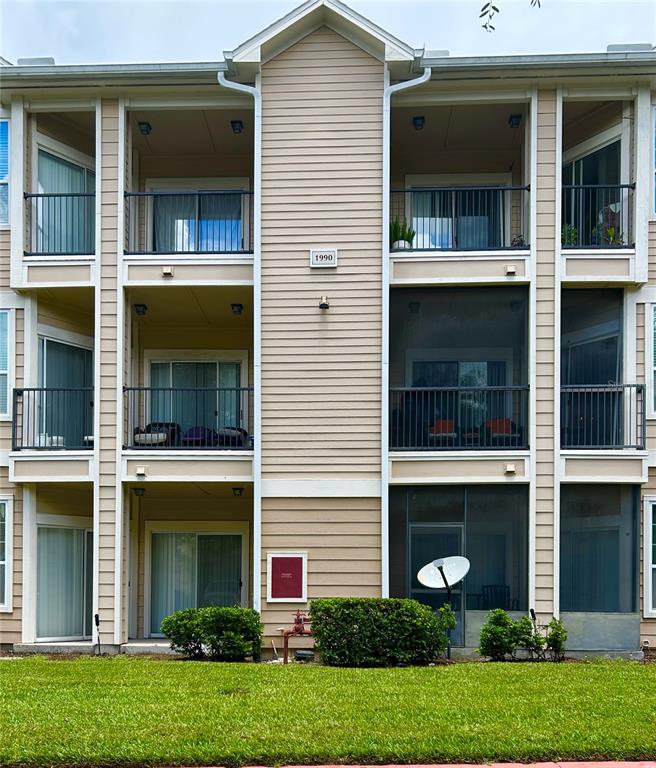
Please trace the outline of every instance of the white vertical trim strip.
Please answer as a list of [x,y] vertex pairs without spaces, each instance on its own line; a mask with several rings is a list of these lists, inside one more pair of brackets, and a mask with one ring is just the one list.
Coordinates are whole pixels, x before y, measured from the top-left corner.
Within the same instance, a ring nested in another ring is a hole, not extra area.
[[125,342],[124,336],[125,322],[125,301],[123,283],[123,257],[125,222],[124,204],[126,152],[126,121],[124,96],[118,99],[118,154],[117,246],[116,295],[117,299],[116,392],[115,498],[114,609],[114,643],[119,646],[122,642],[122,606],[123,586],[122,579],[124,511],[124,503],[122,484],[122,462],[124,362]]
[[99,96],[96,100],[95,123],[96,183],[95,194],[96,203],[95,218],[95,250],[96,268],[94,274],[94,420],[94,455],[92,475],[93,479],[93,562],[92,643],[97,644],[99,640],[95,617],[99,610],[99,560],[100,548],[99,515],[100,493],[99,485],[100,473],[99,451],[100,439],[100,405],[99,400],[101,375],[100,362],[100,330],[101,308],[100,283],[101,269],[101,229],[102,219],[101,212],[102,156],[102,104]]
[[652,137],[650,133],[651,119],[651,98],[649,85],[641,84],[638,88],[635,104],[635,167],[636,171],[634,199],[636,267],[635,266],[636,282],[648,282],[648,223],[650,216],[649,207],[651,196],[651,188],[654,178],[653,169],[650,165]]
[[0,503],[5,503],[5,543],[4,562],[5,590],[4,595],[0,593],[0,613],[11,613],[13,610],[13,587],[14,583],[13,572],[14,563],[13,558],[14,541],[13,534],[13,495],[9,494],[0,497]]
[[530,235],[531,279],[529,289],[529,384],[530,474],[529,508],[528,585],[529,608],[535,607],[536,593],[536,505],[537,501],[536,486],[537,469],[536,428],[536,393],[537,378],[536,367],[536,345],[537,337],[536,320],[537,294],[536,290],[537,268],[537,212],[536,208],[537,186],[537,116],[538,110],[537,91],[535,87],[531,93],[530,108],[530,187],[531,191],[530,216]]
[[37,298],[32,294],[25,295],[24,314],[24,354],[23,387],[34,387],[38,386],[38,378],[39,374],[38,365],[38,305]]
[[555,245],[554,340],[554,468],[553,573],[553,616],[559,618],[560,552],[560,495],[562,466],[560,457],[561,437],[560,421],[561,415],[561,318],[563,257],[561,240],[562,198],[562,173],[563,101],[562,88],[558,87],[556,97],[556,108],[555,215],[554,233]]
[[382,337],[381,378],[381,593],[382,597],[389,597],[389,432],[388,428],[389,414],[389,323],[390,288],[389,213],[390,181],[390,136],[391,98],[394,93],[412,88],[426,82],[430,79],[433,70],[427,66],[420,77],[393,85],[389,85],[389,71],[385,64],[383,113],[382,214],[382,295],[381,299],[382,315],[381,329]]
[[656,604],[654,600],[655,596],[652,592],[652,579],[653,569],[656,564],[653,558],[653,533],[654,505],[656,505],[656,496],[650,495],[643,498],[643,609],[642,614],[644,618],[656,618]]
[[[655,384],[654,371],[654,313],[656,310],[656,304],[651,303],[647,300],[644,305],[644,344],[645,390],[646,406],[645,411],[647,419],[656,419],[656,410],[654,406],[655,397],[654,388]],[[640,294],[636,295],[636,304]]]
[[25,156],[25,115],[23,99],[20,95],[12,100],[11,109],[10,134],[10,204],[9,219],[11,230],[10,259],[10,284],[12,288],[18,287],[22,281],[22,266],[24,247],[24,235],[25,227],[24,216]]
[[22,564],[22,632],[21,638],[23,643],[33,643],[36,638],[37,546],[36,505],[36,485],[25,483],[23,487],[23,541]]
[[253,96],[254,102],[254,182],[253,186],[254,224],[253,285],[254,297],[254,363],[254,432],[253,483],[254,487],[253,510],[253,608],[259,612],[261,608],[261,583],[262,575],[261,552],[261,505],[262,495],[261,472],[262,461],[261,408],[262,397],[261,372],[261,308],[262,304],[261,289],[262,276],[261,265],[261,183],[262,133],[261,76],[259,72],[256,76],[255,87],[228,81],[223,72],[217,72],[217,80],[224,87]]

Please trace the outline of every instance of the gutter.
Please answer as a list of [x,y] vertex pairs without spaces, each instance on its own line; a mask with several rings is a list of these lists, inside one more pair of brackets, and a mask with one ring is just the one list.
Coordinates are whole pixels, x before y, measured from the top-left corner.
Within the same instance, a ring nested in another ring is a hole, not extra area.
[[253,608],[259,612],[261,608],[261,466],[262,449],[261,428],[262,421],[261,410],[261,221],[261,131],[262,120],[261,95],[258,74],[255,87],[227,80],[225,71],[219,70],[217,74],[218,83],[228,89],[252,96],[254,100],[254,167],[253,202],[254,258],[253,262],[254,278],[254,315],[253,319],[254,333],[254,437],[253,479],[254,491],[253,514],[253,561],[252,568],[253,590],[252,600]]
[[382,229],[382,320],[381,393],[381,597],[389,597],[389,268],[389,205],[390,183],[390,124],[391,98],[394,93],[418,86],[431,79],[432,69],[427,66],[419,77],[392,85],[389,84],[389,70],[385,68],[385,84],[383,104],[383,142]]

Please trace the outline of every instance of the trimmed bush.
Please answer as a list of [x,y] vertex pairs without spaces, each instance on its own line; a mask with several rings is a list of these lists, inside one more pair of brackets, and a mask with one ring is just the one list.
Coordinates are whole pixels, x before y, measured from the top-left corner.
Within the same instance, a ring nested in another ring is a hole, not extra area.
[[198,621],[199,617],[198,609],[191,608],[178,611],[164,618],[161,624],[161,630],[170,641],[171,649],[193,659],[203,658],[204,654],[202,632]]
[[449,606],[444,606],[437,614],[429,607],[411,599],[381,598],[332,598],[314,600],[309,609],[316,649],[320,652],[323,663],[330,666],[353,667],[380,667],[406,665],[420,665],[430,663],[446,650],[448,643],[448,629],[455,627],[455,617]]
[[225,661],[242,661],[248,654],[258,657],[261,643],[262,629],[259,615],[255,610],[236,607],[214,607],[194,608],[177,611],[164,619],[161,625],[162,632],[169,638],[173,650],[195,660],[208,657],[212,660]]
[[261,643],[262,627],[259,614],[255,610],[237,607],[207,607],[199,609],[199,623],[204,644],[210,659],[224,661],[241,661],[249,654],[258,655]]
[[533,614],[533,620],[527,616],[514,621],[504,609],[496,609],[489,612],[487,621],[481,629],[478,652],[494,661],[504,661],[510,656],[513,660],[517,658],[517,651],[524,650],[530,660],[545,661],[547,657],[554,661],[561,661],[564,657],[567,633],[561,621],[554,618],[545,626],[538,625]]

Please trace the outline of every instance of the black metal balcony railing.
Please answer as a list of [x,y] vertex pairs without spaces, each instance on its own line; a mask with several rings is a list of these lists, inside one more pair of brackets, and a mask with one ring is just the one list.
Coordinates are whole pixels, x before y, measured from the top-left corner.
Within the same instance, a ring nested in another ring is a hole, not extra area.
[[159,253],[193,253],[212,254],[252,252],[253,236],[253,215],[252,192],[236,191],[170,191],[164,192],[125,192],[127,223],[127,244],[126,253],[136,255]]
[[645,413],[644,384],[609,384],[596,386],[561,386],[561,447],[567,449],[645,449]]
[[634,184],[625,185],[562,185],[562,223],[561,238],[563,248],[607,248],[628,247],[633,244],[632,216]]
[[93,255],[95,248],[95,193],[73,193],[41,194],[25,193],[27,224],[27,244],[26,255],[74,256]]
[[430,450],[476,450],[513,448],[523,449],[529,446],[528,425],[529,386],[504,386],[495,387],[391,388],[389,400],[390,421],[389,428],[389,450],[425,451]]
[[[529,186],[459,186],[392,190],[390,202],[390,249],[395,250],[410,248],[415,251],[454,250],[497,250],[529,246],[529,232],[521,232],[519,223],[528,204]],[[394,224],[397,220],[413,231],[414,235],[406,246],[403,240],[395,240]]]
[[251,449],[252,441],[249,431],[249,414],[253,412],[253,388],[145,388],[125,387],[124,391],[127,420],[127,433],[124,438],[124,447],[138,449],[212,449],[216,450],[233,449]]
[[93,388],[23,388],[14,390],[13,401],[12,450],[55,450],[59,449],[76,450],[93,448]]

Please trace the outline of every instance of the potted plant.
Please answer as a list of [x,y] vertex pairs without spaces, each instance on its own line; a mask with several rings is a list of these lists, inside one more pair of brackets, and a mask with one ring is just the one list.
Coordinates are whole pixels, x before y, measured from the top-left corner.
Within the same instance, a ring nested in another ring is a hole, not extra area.
[[568,224],[563,224],[561,232],[561,241],[562,245],[567,246],[574,246],[578,245],[579,239],[578,233],[578,229],[574,225]]
[[408,226],[404,218],[402,222],[397,215],[390,226],[390,241],[394,250],[410,249],[416,233],[412,228]]
[[619,229],[613,226],[605,227],[595,227],[593,231],[593,237],[598,240],[600,244],[610,247],[618,247],[624,245],[624,236],[619,230]]
[[527,244],[523,235],[524,234],[518,234],[513,237],[511,243],[511,248],[526,248]]

